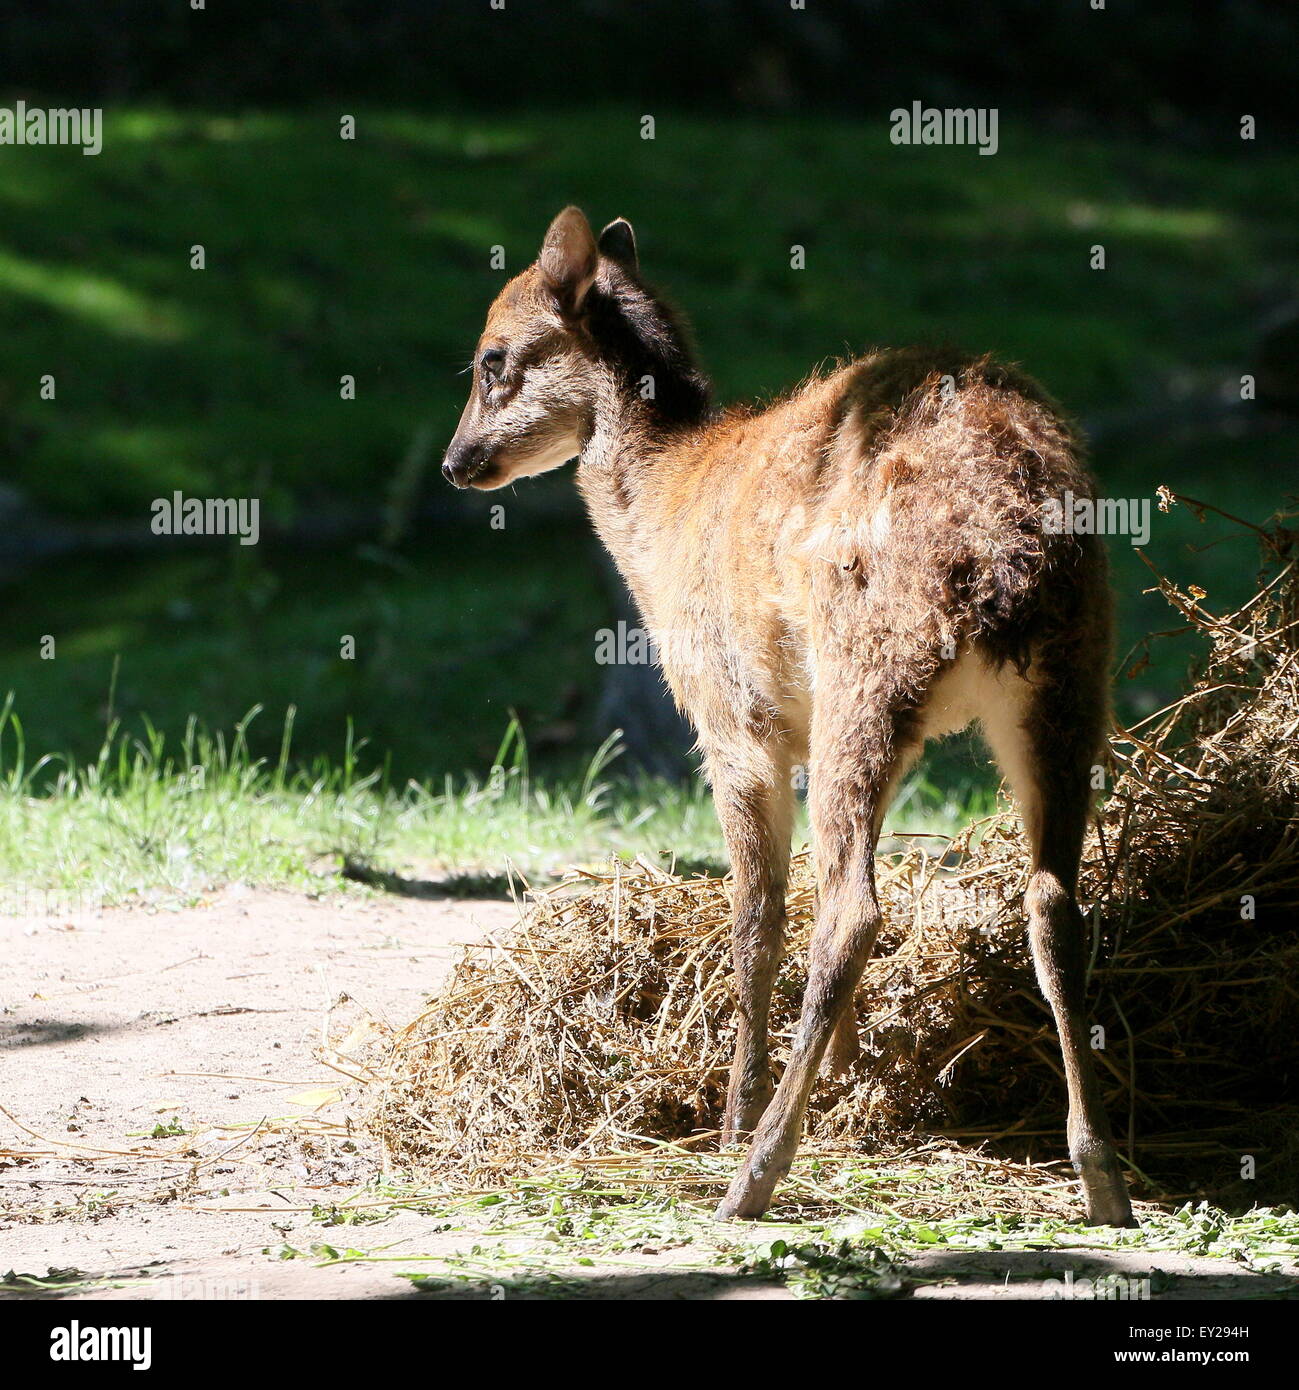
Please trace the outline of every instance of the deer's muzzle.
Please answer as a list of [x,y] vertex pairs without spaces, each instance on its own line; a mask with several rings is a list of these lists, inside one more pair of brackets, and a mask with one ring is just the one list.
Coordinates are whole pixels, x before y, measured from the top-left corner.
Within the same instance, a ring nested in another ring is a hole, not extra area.
[[466,442],[454,438],[447,449],[442,467],[443,476],[454,486],[461,489],[467,488],[476,476],[483,472],[489,460],[487,450],[478,442]]

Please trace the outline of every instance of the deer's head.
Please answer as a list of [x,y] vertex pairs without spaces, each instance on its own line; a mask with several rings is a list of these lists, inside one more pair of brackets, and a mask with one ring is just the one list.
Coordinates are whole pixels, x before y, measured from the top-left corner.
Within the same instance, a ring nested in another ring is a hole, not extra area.
[[552,221],[536,262],[506,284],[491,307],[474,355],[471,393],[443,462],[442,473],[454,486],[489,490],[555,468],[580,453],[593,428],[601,375],[592,369],[599,352],[587,324],[588,299],[600,273],[615,267],[625,276],[636,272],[636,247],[631,226],[621,218],[607,225],[597,241],[582,211],[569,206]]

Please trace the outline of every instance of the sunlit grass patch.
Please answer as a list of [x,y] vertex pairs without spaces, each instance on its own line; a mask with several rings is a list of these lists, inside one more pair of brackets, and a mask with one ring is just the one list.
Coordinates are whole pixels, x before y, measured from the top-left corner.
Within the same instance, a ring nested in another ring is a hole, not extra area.
[[[758,1222],[716,1222],[712,1208],[734,1171],[737,1154],[632,1153],[573,1168],[560,1167],[492,1190],[460,1191],[380,1180],[314,1212],[325,1238],[308,1246],[280,1247],[267,1253],[330,1264],[383,1263],[428,1292],[470,1292],[503,1285],[513,1293],[575,1293],[590,1275],[684,1272],[723,1274],[784,1286],[798,1298],[892,1298],[942,1277],[908,1268],[919,1253],[1126,1253],[1151,1256],[1150,1272],[1157,1283],[1160,1254],[1225,1258],[1254,1274],[1292,1268],[1299,1257],[1299,1214],[1262,1207],[1234,1216],[1206,1204],[1140,1208],[1140,1229],[1086,1227],[1062,1215],[1067,1180],[1053,1170],[1002,1164],[969,1151],[918,1150],[873,1156],[800,1155],[772,1213]],[[456,1235],[455,1252],[420,1253],[418,1237],[385,1247],[382,1223],[401,1210],[423,1213],[442,1236]],[[1014,1169],[1009,1185],[988,1180],[1002,1169]]]
[[[191,903],[228,884],[340,891],[351,880],[416,892],[440,886],[509,891],[510,882],[546,884],[570,868],[644,856],[668,868],[724,871],[727,858],[710,796],[702,782],[619,776],[617,737],[608,738],[574,774],[534,776],[521,726],[512,720],[486,773],[394,784],[349,725],[340,759],[298,764],[293,757],[295,711],[291,706],[279,730],[277,757],[254,756],[249,735],[264,712],[256,706],[228,734],[208,731],[193,718],[175,742],[145,719],[137,735],[113,719],[96,758],[82,762],[64,754],[33,754],[11,694],[0,710],[0,866],[10,911],[37,910],[45,898],[90,910],[115,903]],[[937,834],[955,828],[986,796],[975,786],[967,804],[934,786],[918,771],[904,788],[896,824]]]
[[171,344],[192,331],[192,322],[177,305],[152,300],[114,279],[75,264],[42,264],[0,249],[0,292],[27,299],[86,322],[116,337],[136,338]]

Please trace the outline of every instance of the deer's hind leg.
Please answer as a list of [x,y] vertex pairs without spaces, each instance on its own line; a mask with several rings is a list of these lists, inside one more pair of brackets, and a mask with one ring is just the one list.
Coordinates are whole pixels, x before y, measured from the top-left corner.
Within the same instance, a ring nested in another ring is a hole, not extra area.
[[712,751],[707,758],[714,799],[732,866],[732,948],[734,961],[737,1029],[735,1051],[729,1081],[722,1140],[726,1144],[749,1136],[757,1126],[772,1094],[768,1039],[768,1017],[774,978],[783,954],[786,919],[785,894],[795,803],[788,750],[775,739],[758,744]]
[[850,661],[817,675],[826,694],[816,702],[812,718],[810,807],[818,889],[816,924],[810,950],[808,983],[791,1055],[777,1090],[758,1127],[745,1162],[719,1208],[718,1217],[756,1217],[768,1207],[775,1187],[787,1172],[799,1144],[808,1100],[832,1036],[849,1028],[854,993],[878,934],[880,915],[874,876],[874,849],[889,796],[921,741],[913,694],[906,694],[881,670]]
[[1025,901],[1031,947],[1039,985],[1052,1010],[1057,1027],[1068,1091],[1068,1139],[1072,1162],[1081,1179],[1091,1224],[1135,1225],[1106,1113],[1101,1086],[1089,1044],[1086,1008],[1086,928],[1075,895],[1083,841],[1091,803],[1091,772],[1100,755],[1108,704],[1103,683],[1107,667],[1104,650],[1088,651],[1085,641],[1075,648],[1061,643],[1035,657],[1028,681],[1002,675],[1002,698],[990,702],[982,715],[984,732],[1018,802],[1031,854],[1031,871]]

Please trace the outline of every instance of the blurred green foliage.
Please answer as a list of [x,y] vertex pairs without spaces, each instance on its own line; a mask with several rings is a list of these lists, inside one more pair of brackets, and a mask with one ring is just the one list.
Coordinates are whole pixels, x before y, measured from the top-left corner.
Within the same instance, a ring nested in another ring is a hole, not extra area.
[[[8,148],[0,168],[5,233],[0,248],[0,412],[15,481],[57,510],[135,512],[174,487],[205,493],[254,484],[283,511],[316,495],[367,497],[383,486],[421,421],[452,429],[464,389],[457,377],[502,274],[489,268],[490,247],[503,245],[509,274],[532,259],[550,215],[571,200],[599,219],[625,214],[637,225],[646,272],[688,309],[723,400],[784,390],[819,361],[876,343],[942,339],[1021,360],[1073,409],[1086,413],[1146,398],[1174,373],[1243,371],[1259,315],[1295,277],[1299,160],[1250,147],[1224,128],[1215,147],[1191,150],[1074,138],[1003,126],[999,155],[981,159],[972,148],[894,148],[884,122],[658,116],[655,140],[643,140],[631,107],[491,120],[360,112],[356,141],[340,139],[337,113],[223,116],[140,110],[109,116],[100,157],[60,148]],[[57,403],[38,399],[38,378],[49,371],[58,381]],[[1105,244],[1108,269],[1088,269],[1091,244]],[[790,271],[790,245],[807,247],[807,270]],[[357,400],[339,399],[342,374],[356,375]],[[205,247],[207,269],[188,268],[193,244]]]
[[[1078,135],[1003,122],[997,158],[966,148],[894,148],[883,120],[659,114],[649,142],[630,106],[459,118],[396,110],[360,110],[355,141],[340,140],[337,109],[219,115],[141,106],[110,110],[100,157],[67,149],[9,148],[0,164],[0,434],[7,478],[52,515],[143,522],[151,500],[176,488],[195,495],[260,495],[264,519],[309,525],[316,512],[376,509],[421,426],[439,443],[453,430],[465,387],[459,372],[502,275],[488,264],[492,245],[505,247],[507,274],[531,260],[549,216],[568,200],[636,223],[646,273],[689,312],[722,400],[779,393],[824,360],[878,343],[946,340],[1018,360],[1085,418],[1138,409],[1179,385],[1212,393],[1248,371],[1260,319],[1295,283],[1299,158],[1241,142],[1230,124],[1197,145]],[[254,703],[299,706],[298,743],[308,753],[340,750],[348,716],[403,775],[481,767],[516,706],[541,761],[594,746],[547,728],[588,723],[598,685],[592,633],[613,616],[574,500],[571,524],[527,525],[527,498],[566,499],[571,482],[555,475],[501,495],[512,522],[490,533],[481,499],[444,499],[463,526],[418,530],[395,558],[348,540],[315,552],[174,549],[110,560],[95,555],[29,568],[7,586],[11,619],[0,636],[0,691],[14,688],[33,745],[91,755],[102,733],[115,658],[121,658],[112,708],[130,723],[146,711],[175,737],[191,712],[226,728]],[[1145,431],[1118,433],[1097,454],[1106,493],[1149,498],[1159,482],[1260,520],[1293,484],[1294,432],[1238,439]],[[1156,520],[1149,552],[1158,564],[1224,601],[1246,589],[1254,564],[1248,541],[1191,554],[1187,545],[1222,534],[1180,511]],[[1176,625],[1125,539],[1112,543],[1126,648],[1149,629]],[[1175,691],[1186,651],[1173,645],[1118,693],[1121,714],[1146,710]],[[58,660],[37,660],[42,634],[59,635]],[[338,660],[344,633],[359,635],[357,662]],[[38,399],[41,374],[56,376],[57,400]],[[1107,270],[1088,268],[1092,244],[1105,244]],[[357,377],[357,400],[340,400],[341,375]],[[806,246],[807,269],[790,270],[792,245]],[[207,269],[189,269],[192,245],[205,246]]]

